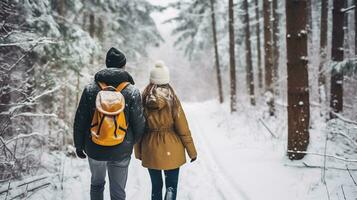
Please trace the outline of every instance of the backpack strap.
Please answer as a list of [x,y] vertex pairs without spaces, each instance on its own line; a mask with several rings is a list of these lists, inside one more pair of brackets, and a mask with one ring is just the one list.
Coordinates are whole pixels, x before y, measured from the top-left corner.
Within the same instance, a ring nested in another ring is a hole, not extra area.
[[130,83],[128,82],[123,82],[119,84],[116,89],[117,92],[120,92],[127,87]]
[[101,90],[102,90],[106,87],[107,87],[106,83],[102,82],[97,82]]

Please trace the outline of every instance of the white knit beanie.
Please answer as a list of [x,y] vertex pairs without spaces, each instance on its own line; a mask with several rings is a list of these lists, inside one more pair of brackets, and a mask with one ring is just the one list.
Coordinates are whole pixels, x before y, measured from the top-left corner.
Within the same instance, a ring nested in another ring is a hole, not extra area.
[[154,84],[168,84],[170,80],[170,76],[168,68],[166,67],[164,62],[160,60],[158,61],[156,61],[154,68],[151,69],[150,74],[150,82]]

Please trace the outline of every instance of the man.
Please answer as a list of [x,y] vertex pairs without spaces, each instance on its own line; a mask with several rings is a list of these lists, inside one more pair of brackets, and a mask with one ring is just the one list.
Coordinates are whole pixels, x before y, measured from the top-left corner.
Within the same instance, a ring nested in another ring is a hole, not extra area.
[[[111,48],[108,52],[106,58],[106,64],[107,68],[96,73],[93,81],[86,86],[82,94],[80,102],[78,106],[74,122],[74,142],[76,149],[76,153],[79,158],[85,159],[87,154],[91,173],[91,181],[90,194],[91,200],[102,200],[105,182],[106,171],[108,171],[110,190],[110,195],[112,200],[125,200],[125,187],[127,179],[128,168],[134,144],[140,139],[144,132],[145,126],[145,119],[143,113],[141,98],[139,90],[134,87],[134,82],[130,74],[124,70],[126,63],[126,59],[124,54],[115,48]],[[125,106],[124,110],[126,121],[128,125],[124,140],[120,144],[113,146],[102,146],[97,144],[92,141],[90,133],[92,118],[96,109],[96,97],[100,89],[99,82],[103,82],[108,86],[116,87],[123,82],[130,82],[121,92],[125,99]]]

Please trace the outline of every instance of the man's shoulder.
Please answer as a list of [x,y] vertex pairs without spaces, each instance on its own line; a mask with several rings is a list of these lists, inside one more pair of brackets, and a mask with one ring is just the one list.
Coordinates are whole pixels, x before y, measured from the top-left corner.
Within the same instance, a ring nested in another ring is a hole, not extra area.
[[95,81],[93,80],[85,86],[83,92],[90,95],[92,94],[96,94],[99,90],[99,88]]
[[125,90],[122,91],[125,92],[131,95],[131,97],[133,97],[140,94],[140,90],[134,85],[133,84],[129,84],[125,89]]

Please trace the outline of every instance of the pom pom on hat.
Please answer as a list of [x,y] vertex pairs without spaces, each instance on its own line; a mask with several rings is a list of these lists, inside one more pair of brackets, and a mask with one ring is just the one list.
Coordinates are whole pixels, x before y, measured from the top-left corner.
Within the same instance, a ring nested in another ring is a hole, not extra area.
[[154,68],[151,69],[150,74],[150,82],[154,84],[160,84],[158,85],[164,84],[168,84],[170,81],[170,76],[169,71],[164,62],[160,60],[159,60],[155,62]]

